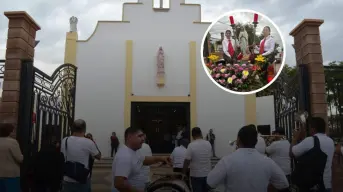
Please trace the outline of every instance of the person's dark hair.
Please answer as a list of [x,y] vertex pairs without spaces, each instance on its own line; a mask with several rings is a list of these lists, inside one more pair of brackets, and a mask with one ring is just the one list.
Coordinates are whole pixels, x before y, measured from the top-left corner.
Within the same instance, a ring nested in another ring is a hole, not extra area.
[[229,32],[232,33],[231,30],[226,30],[225,33]]
[[311,128],[316,129],[314,130],[318,133],[325,133],[326,131],[326,123],[324,119],[320,117],[312,117],[310,120],[310,122]]
[[192,137],[197,137],[202,136],[202,132],[200,128],[198,127],[194,127],[193,129],[192,127],[191,135],[192,133]]
[[257,137],[258,135],[256,129],[254,125],[248,125],[241,128],[238,133],[238,137],[241,144],[246,148],[255,148],[255,146],[257,142]]
[[186,149],[188,147],[189,141],[186,139],[181,139],[180,141],[180,145],[184,146]]
[[11,136],[9,135],[13,132],[14,128],[14,125],[9,123],[0,123],[0,137],[6,137]]
[[283,128],[279,127],[275,129],[274,133],[276,133],[280,135],[285,135],[285,130]]
[[126,129],[124,133],[125,140],[126,139],[127,139],[128,136],[132,134],[134,134],[140,131],[142,131],[142,129],[135,127],[130,127],[126,128]]
[[86,132],[86,122],[84,120],[80,119],[76,120],[75,120],[72,126],[72,132],[75,133],[82,133]]
[[266,28],[267,28],[269,32],[271,32],[271,28],[268,26],[263,27]]

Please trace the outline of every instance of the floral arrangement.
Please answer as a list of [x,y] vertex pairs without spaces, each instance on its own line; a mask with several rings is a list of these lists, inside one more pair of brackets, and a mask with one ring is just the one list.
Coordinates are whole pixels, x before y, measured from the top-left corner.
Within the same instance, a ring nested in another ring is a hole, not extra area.
[[234,91],[241,92],[247,92],[258,89],[264,86],[268,82],[261,77],[267,72],[261,70],[263,66],[267,62],[266,58],[259,54],[255,59],[255,64],[252,64],[248,61],[247,63],[239,64],[221,64],[223,63],[216,64],[216,61],[218,61],[218,56],[214,55],[210,55],[209,57],[210,63],[206,64],[208,71],[214,80],[222,86]]

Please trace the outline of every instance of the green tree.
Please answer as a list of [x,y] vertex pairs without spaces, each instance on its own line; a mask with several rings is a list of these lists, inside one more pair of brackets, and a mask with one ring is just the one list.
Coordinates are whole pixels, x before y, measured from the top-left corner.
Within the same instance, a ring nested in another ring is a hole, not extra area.
[[[287,64],[285,64],[281,72],[282,73],[287,76],[286,77],[286,78],[290,78],[295,76],[296,74],[296,66],[290,66]],[[274,91],[277,87],[277,80],[267,88],[260,92],[256,94],[258,97],[265,96],[273,95]],[[281,73],[280,75],[282,75]]]
[[343,103],[343,93],[342,95],[343,87],[343,61],[332,61],[326,66],[324,66],[325,77],[327,98],[327,102],[330,111],[332,111],[334,107],[339,113],[343,113],[342,105]]

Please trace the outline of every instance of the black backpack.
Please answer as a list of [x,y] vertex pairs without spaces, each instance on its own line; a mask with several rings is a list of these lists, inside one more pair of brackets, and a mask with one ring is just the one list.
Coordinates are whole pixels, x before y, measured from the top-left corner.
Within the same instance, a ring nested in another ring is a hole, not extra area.
[[295,159],[295,168],[292,174],[292,183],[296,186],[303,191],[306,191],[315,188],[319,191],[325,190],[323,179],[323,175],[327,159],[327,155],[320,149],[320,144],[319,140],[317,136],[313,136],[314,142],[314,147],[305,153],[301,156]]

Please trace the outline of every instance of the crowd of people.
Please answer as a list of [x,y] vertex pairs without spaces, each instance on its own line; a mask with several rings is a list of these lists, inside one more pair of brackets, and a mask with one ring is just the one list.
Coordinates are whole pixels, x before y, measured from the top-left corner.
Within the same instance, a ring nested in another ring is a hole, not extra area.
[[[151,185],[150,170],[150,165],[161,163],[172,166],[174,172],[182,173],[193,192],[206,192],[221,185],[225,187],[225,191],[230,192],[254,191],[258,192],[267,191],[272,187],[274,191],[290,191],[290,184],[295,185],[300,192],[318,191],[323,192],[332,192],[331,166],[334,153],[342,154],[343,148],[339,145],[335,148],[333,140],[325,134],[326,123],[322,118],[314,117],[310,120],[311,136],[304,138],[301,130],[294,132],[292,141],[281,139],[274,141],[268,146],[253,124],[244,126],[238,132],[235,151],[221,158],[217,164],[212,169],[211,159],[213,155],[213,146],[208,140],[204,139],[201,129],[197,127],[192,128],[191,132],[192,142],[185,138],[181,138],[170,156],[153,156],[149,145],[145,143],[146,136],[139,127],[128,127],[124,132],[125,143],[119,147],[114,155],[112,167],[113,179],[113,192],[144,192]],[[53,191],[72,192],[90,192],[91,188],[92,165],[95,159],[101,159],[101,153],[93,139],[91,134],[86,134],[86,122],[82,120],[76,120],[72,127],[72,135],[65,138],[60,142],[43,143],[41,150],[36,156],[33,166],[34,186],[31,191],[44,192]],[[9,136],[14,128],[12,124],[1,123],[0,128],[0,192],[20,192],[20,168],[23,158],[18,142]],[[275,137],[283,135],[285,130],[279,128],[274,131]],[[111,139],[118,145],[117,137],[113,133]],[[292,169],[291,165],[292,159],[296,159]]]
[[101,153],[93,139],[92,133],[86,134],[86,123],[82,120],[77,120],[73,123],[72,130],[72,135],[63,139],[62,141],[55,140],[49,141],[42,140],[41,148],[30,160],[30,166],[29,173],[30,177],[27,185],[23,185],[21,179],[24,175],[21,172],[21,165],[24,158],[17,140],[11,137],[14,127],[11,123],[0,123],[0,191],[3,192],[60,192],[91,192],[91,182],[92,170],[94,159],[101,159]]

